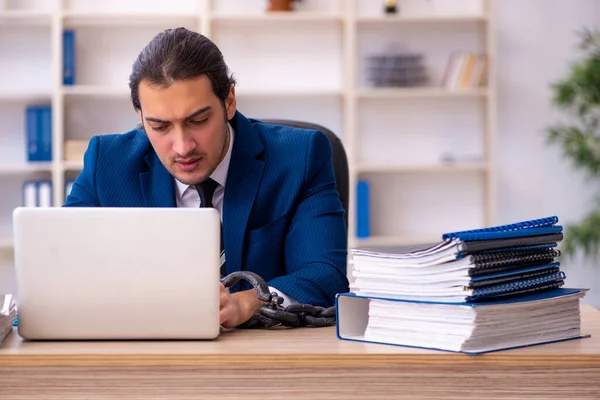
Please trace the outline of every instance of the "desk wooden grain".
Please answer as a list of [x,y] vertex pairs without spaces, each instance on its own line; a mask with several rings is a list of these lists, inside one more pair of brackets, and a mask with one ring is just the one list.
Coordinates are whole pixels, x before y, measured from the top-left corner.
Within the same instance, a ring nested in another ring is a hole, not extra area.
[[310,328],[287,330],[250,330],[226,332],[216,341],[42,342],[25,342],[13,332],[0,348],[0,400],[62,399],[190,399],[209,398],[234,399],[480,399],[600,399],[600,311],[583,305],[583,329],[591,338],[474,356],[337,340],[334,328]]

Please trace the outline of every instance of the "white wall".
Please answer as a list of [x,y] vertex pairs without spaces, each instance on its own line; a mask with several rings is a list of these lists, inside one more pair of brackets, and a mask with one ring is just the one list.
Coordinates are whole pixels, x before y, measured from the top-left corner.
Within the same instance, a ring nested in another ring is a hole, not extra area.
[[[558,215],[562,224],[577,221],[593,206],[593,199],[600,185],[595,182],[588,184],[580,171],[572,168],[569,162],[562,158],[559,147],[546,145],[544,128],[565,116],[551,105],[550,83],[563,77],[568,71],[568,64],[580,55],[575,47],[578,42],[574,32],[585,26],[600,27],[600,0],[499,0],[498,5],[498,144],[499,182],[498,217],[501,223],[528,219],[532,216]],[[579,286],[591,288],[585,301],[600,307],[600,266],[588,261],[563,259],[562,264],[567,275],[568,286]]]

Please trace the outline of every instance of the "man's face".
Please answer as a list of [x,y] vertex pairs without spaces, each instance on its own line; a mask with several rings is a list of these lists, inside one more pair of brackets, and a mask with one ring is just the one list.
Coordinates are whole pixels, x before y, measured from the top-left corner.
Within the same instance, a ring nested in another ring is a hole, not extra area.
[[213,92],[210,80],[206,75],[191,80],[177,81],[168,87],[153,86],[143,79],[139,86],[139,96],[141,107],[140,116],[149,140],[162,163],[171,174],[180,181],[187,184],[196,184],[208,178],[214,171],[226,154],[229,144],[227,120],[234,116],[236,108],[235,94],[233,87],[225,103],[225,110],[221,101]]

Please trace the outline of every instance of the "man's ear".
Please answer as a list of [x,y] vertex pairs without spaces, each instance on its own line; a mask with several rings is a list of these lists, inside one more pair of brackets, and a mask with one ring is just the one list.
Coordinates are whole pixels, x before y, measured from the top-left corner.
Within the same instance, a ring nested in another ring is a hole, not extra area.
[[229,93],[228,97],[225,100],[225,107],[227,118],[227,120],[231,120],[235,115],[236,112],[237,102],[235,94],[235,88],[236,87],[232,86]]

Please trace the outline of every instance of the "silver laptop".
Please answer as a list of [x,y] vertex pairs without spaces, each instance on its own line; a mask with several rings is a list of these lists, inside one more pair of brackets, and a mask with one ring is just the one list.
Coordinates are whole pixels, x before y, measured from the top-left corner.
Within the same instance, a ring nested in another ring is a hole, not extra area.
[[220,222],[218,210],[209,208],[16,208],[13,214],[16,277],[17,285],[18,332],[25,339],[212,339],[219,335]]

